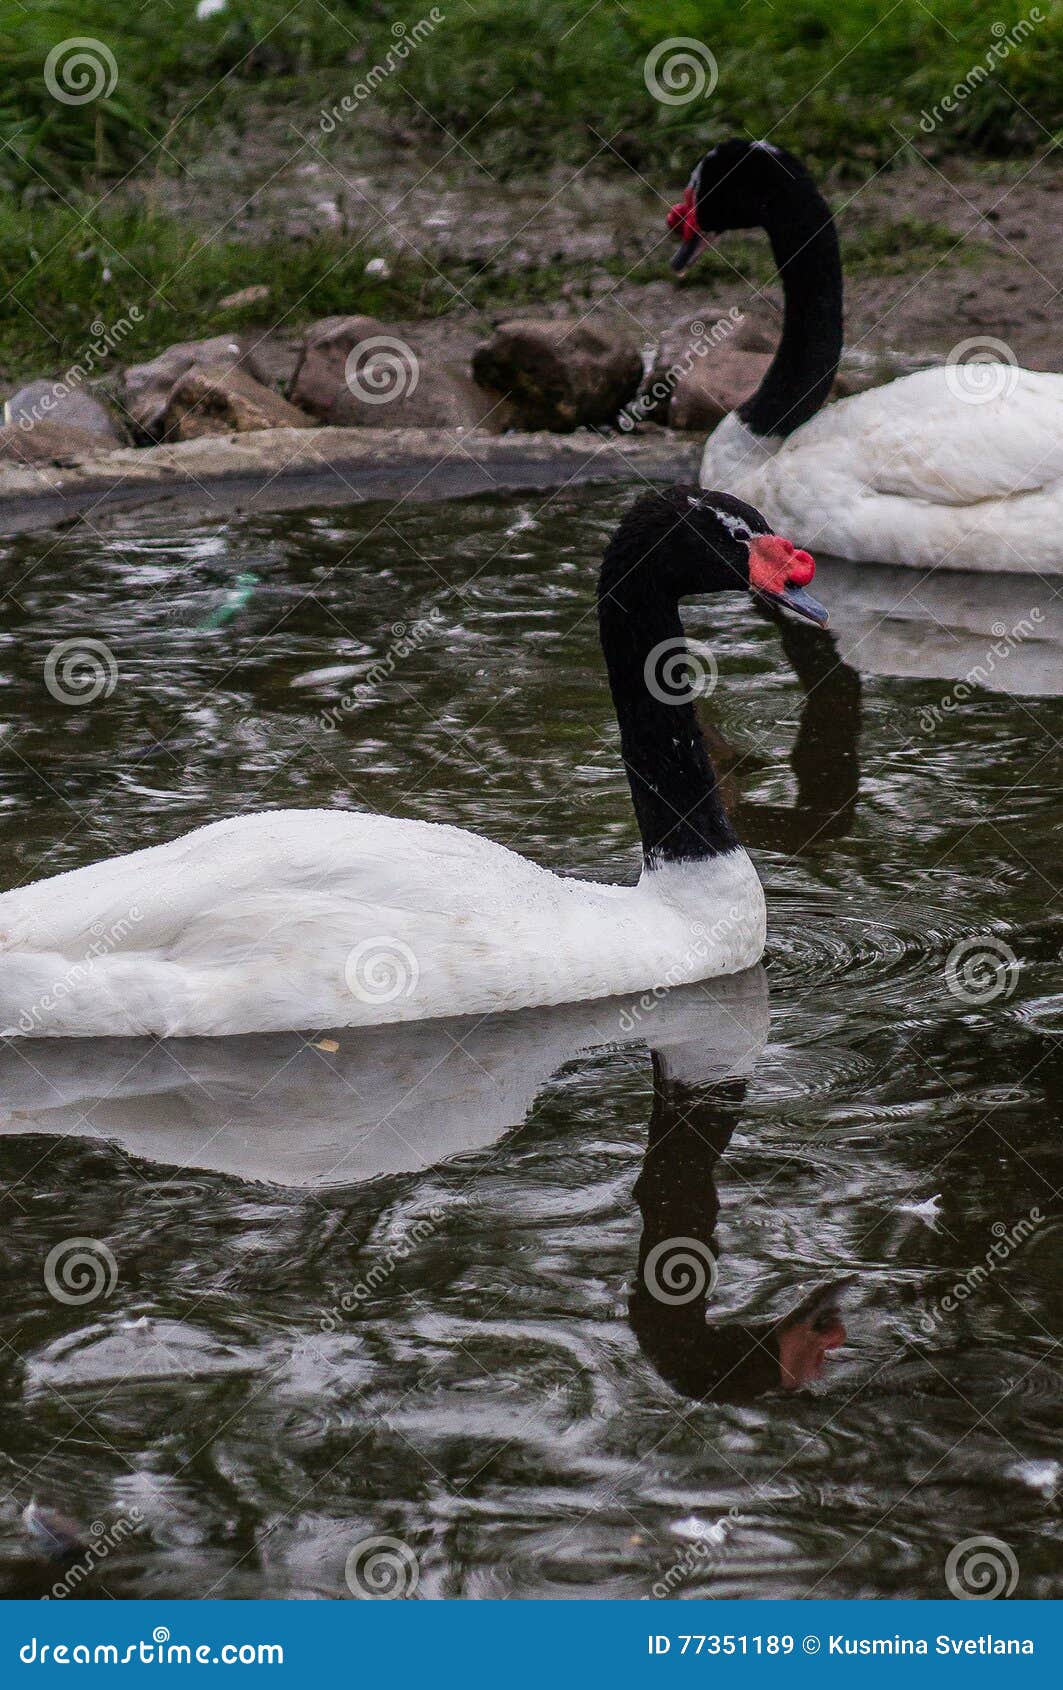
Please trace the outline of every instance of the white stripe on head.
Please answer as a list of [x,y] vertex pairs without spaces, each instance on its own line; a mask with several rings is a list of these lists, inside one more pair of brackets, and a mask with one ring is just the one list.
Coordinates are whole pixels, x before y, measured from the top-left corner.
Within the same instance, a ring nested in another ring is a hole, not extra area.
[[748,542],[753,538],[753,531],[745,520],[733,512],[724,509],[707,499],[689,496],[689,504],[697,509],[712,513],[735,539]]

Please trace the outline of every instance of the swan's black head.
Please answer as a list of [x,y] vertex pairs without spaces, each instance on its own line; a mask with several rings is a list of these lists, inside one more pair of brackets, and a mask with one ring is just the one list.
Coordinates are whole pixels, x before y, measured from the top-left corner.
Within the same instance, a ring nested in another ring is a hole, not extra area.
[[696,165],[683,198],[668,214],[668,225],[682,242],[672,261],[672,268],[681,273],[707,244],[728,230],[768,227],[792,198],[795,183],[812,182],[798,158],[771,143],[734,138],[715,146]]
[[804,590],[816,569],[811,556],[775,533],[758,510],[729,494],[682,485],[642,495],[625,514],[607,551],[602,573],[601,594],[634,611],[645,596],[698,597],[724,591],[748,591],[783,605],[799,615],[825,625],[828,612]]

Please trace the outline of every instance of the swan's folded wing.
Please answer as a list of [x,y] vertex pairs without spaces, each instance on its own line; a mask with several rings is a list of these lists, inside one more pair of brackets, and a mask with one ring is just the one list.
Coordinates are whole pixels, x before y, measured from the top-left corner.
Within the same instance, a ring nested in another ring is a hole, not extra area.
[[305,911],[393,910],[408,918],[444,915],[451,920],[487,910],[493,896],[512,900],[517,884],[549,882],[553,879],[527,860],[486,839],[452,827],[354,812],[305,810],[260,813],[212,824],[168,843],[106,860],[0,896],[0,952],[45,952],[78,959],[116,953],[222,954],[222,933],[237,927],[262,941],[284,911],[293,922]]
[[[460,988],[469,1013],[528,998],[527,983],[512,966],[536,933],[557,931],[558,903],[569,895],[569,885],[505,848],[452,827],[346,812],[273,812],[219,823],[174,841],[0,896],[0,1027],[29,1033],[190,1034],[365,1023],[452,1012]],[[543,947],[534,994],[546,1002],[559,948]],[[587,948],[574,924],[571,943],[576,962]]]
[[851,438],[856,430],[857,473],[864,491],[949,506],[964,506],[1038,491],[1063,478],[1063,376],[1012,369],[1008,364],[981,364],[926,370],[827,409],[821,416]]

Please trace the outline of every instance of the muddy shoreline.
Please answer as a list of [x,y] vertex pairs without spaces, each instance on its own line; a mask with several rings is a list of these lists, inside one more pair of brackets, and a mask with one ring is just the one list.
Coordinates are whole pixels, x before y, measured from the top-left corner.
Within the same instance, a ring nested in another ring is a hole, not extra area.
[[702,443],[697,436],[656,429],[641,437],[601,436],[589,431],[561,435],[406,429],[321,428],[307,431],[276,429],[147,448],[123,448],[45,465],[0,464],[0,533],[12,535],[78,524],[103,528],[135,511],[148,520],[176,515],[206,520],[239,511],[273,511],[315,504],[340,505],[375,500],[433,499],[611,481],[642,483],[696,479]]

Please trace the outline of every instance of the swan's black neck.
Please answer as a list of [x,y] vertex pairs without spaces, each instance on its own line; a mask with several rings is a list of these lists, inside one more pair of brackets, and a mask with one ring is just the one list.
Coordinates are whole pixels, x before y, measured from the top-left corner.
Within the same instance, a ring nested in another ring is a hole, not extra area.
[[739,407],[738,416],[759,436],[786,436],[811,418],[827,400],[837,371],[843,343],[843,299],[841,263],[836,231],[830,209],[810,178],[802,171],[765,210],[765,224],[784,289],[784,327],[778,350],[757,392]]
[[646,676],[659,677],[665,691],[682,667],[681,655],[686,644],[676,596],[662,590],[653,550],[633,553],[618,536],[607,550],[600,577],[598,603],[600,635],[620,731],[621,749],[648,869],[670,862],[704,860],[734,849],[739,843],[724,811],[717,782],[692,702],[669,702],[653,695]]

